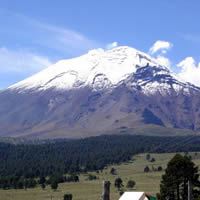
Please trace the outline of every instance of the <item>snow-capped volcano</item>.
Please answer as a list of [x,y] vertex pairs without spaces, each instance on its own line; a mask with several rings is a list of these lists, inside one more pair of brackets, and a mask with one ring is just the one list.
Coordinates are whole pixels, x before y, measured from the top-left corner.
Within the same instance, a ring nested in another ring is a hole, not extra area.
[[54,137],[83,137],[108,133],[114,133],[130,131],[139,127],[143,127],[147,125],[156,125],[161,127],[176,128],[183,128],[195,130],[200,130],[200,89],[197,87],[188,83],[182,82],[173,75],[167,67],[160,65],[157,61],[146,54],[130,47],[124,46],[108,50],[101,49],[93,50],[82,56],[75,58],[66,60],[62,60],[40,72],[18,83],[11,86],[6,90],[0,93],[0,129],[3,130],[0,135],[12,135],[16,136],[23,135]]
[[159,67],[168,72],[167,68],[158,64],[155,60],[146,54],[139,51],[133,48],[124,46],[105,51],[102,49],[91,50],[85,55],[75,58],[67,60],[62,60],[33,76],[10,87],[10,89],[33,89],[44,90],[52,88],[57,89],[68,89],[66,90],[88,86],[96,88],[101,88],[115,86],[121,81],[131,74],[136,72],[139,67],[143,67],[147,65]]

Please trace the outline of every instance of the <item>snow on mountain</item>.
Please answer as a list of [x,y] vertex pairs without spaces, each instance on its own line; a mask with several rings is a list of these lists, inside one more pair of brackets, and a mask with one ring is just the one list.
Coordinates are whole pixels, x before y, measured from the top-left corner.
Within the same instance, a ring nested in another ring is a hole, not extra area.
[[[70,89],[85,86],[87,85],[95,88],[96,89],[100,89],[110,87],[116,85],[123,80],[129,75],[136,72],[137,68],[146,66],[147,64],[153,66],[161,67],[156,61],[148,55],[137,50],[126,46],[122,46],[106,51],[102,49],[91,50],[85,55],[75,58],[66,60],[62,60],[42,71],[35,75],[16,84],[9,87],[9,89],[34,89],[43,90],[51,88],[60,89]],[[170,72],[166,67],[162,67],[166,72]]]
[[[130,133],[137,128],[144,130],[144,126],[153,125],[159,126],[163,128],[175,128],[188,129],[197,131],[200,130],[200,88],[186,82],[179,80],[167,67],[160,65],[157,61],[146,54],[130,47],[124,46],[107,50],[99,49],[93,50],[82,56],[75,58],[66,60],[62,60],[42,71],[22,81],[11,86],[6,90],[0,92],[0,130],[3,130],[0,135],[9,136],[22,136],[63,137],[74,138],[91,136],[109,133],[122,133],[126,132]],[[162,134],[168,134],[165,130]]]

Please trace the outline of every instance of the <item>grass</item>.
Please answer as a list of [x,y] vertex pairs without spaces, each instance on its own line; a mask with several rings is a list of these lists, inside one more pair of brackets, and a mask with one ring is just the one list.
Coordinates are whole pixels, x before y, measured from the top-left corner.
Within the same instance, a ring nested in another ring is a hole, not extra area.
[[[92,172],[92,174],[97,175],[99,179],[91,181],[87,180],[88,174],[80,174],[80,183],[67,183],[59,184],[58,191],[52,191],[48,186],[44,191],[39,187],[34,189],[20,190],[0,190],[0,200],[63,200],[63,195],[66,193],[73,193],[73,200],[100,200],[101,195],[102,191],[102,181],[107,180],[111,181],[111,200],[119,200],[119,195],[118,191],[114,187],[114,181],[116,177],[121,177],[123,181],[125,186],[129,179],[136,181],[136,186],[134,191],[144,191],[152,194],[156,194],[159,190],[159,186],[162,174],[164,173],[164,170],[161,172],[155,172],[143,173],[144,167],[148,165],[150,169],[160,166],[165,169],[167,162],[175,155],[172,153],[166,153],[164,154],[151,154],[151,157],[153,157],[157,160],[153,163],[146,160],[146,154],[142,154],[134,156],[134,159],[126,163],[123,163],[119,165],[110,166],[101,173]],[[189,154],[193,157],[193,161],[200,167],[200,151],[197,155],[191,153]],[[117,171],[117,175],[111,175],[110,170],[113,166]],[[123,189],[127,190],[126,188]]]

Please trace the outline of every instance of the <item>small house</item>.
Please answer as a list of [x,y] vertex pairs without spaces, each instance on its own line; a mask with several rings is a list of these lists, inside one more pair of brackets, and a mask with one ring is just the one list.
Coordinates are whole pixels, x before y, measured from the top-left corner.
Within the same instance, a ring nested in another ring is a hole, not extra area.
[[156,198],[146,194],[143,192],[125,192],[120,198],[119,200],[156,200]]

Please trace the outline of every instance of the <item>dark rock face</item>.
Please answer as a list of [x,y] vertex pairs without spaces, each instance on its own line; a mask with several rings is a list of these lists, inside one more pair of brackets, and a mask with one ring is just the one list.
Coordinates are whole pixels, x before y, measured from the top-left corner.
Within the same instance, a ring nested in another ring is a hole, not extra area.
[[154,114],[154,113],[149,110],[150,109],[145,108],[142,114],[143,120],[144,118],[144,123],[149,124],[154,124],[162,126],[164,126],[164,124],[160,118],[155,115]]

